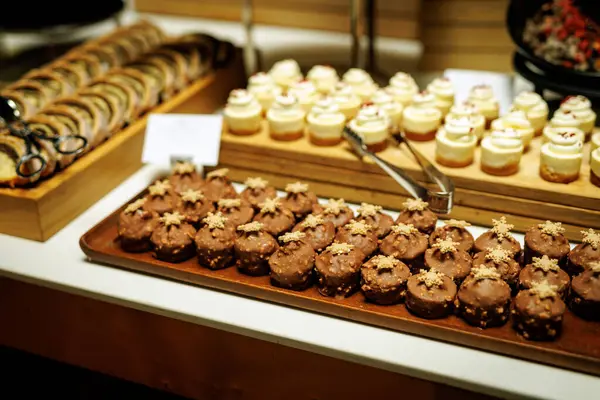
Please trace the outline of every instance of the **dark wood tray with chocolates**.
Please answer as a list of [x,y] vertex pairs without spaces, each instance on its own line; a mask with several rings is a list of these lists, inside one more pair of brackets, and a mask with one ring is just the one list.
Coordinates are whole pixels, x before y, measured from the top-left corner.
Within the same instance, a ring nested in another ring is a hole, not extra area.
[[[320,205],[304,183],[287,184],[285,198],[275,198],[275,189],[259,178],[247,179],[245,191],[238,195],[222,171],[211,172],[204,181],[190,166],[178,165],[168,180],[158,181],[83,235],[79,246],[92,261],[368,324],[600,376],[600,321],[592,321],[599,309],[600,277],[600,264],[586,264],[583,272],[571,279],[566,271],[573,275],[580,272],[581,264],[599,257],[600,238],[593,230],[584,234],[584,242],[571,252],[560,224],[547,222],[530,228],[523,258],[520,244],[510,234],[511,224],[504,218],[495,219],[494,228],[473,239],[466,222],[452,220],[434,230],[437,217],[426,208],[426,203],[417,200],[405,202],[405,209],[395,221],[377,206],[364,204],[355,212],[339,199]],[[520,262],[533,256],[533,264],[521,269]]]

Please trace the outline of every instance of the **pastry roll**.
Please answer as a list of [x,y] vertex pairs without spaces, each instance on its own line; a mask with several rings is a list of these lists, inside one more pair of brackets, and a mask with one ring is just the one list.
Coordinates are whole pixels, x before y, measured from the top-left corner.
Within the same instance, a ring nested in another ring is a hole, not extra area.
[[113,82],[106,79],[100,79],[87,86],[90,90],[108,95],[114,98],[118,105],[118,106],[123,112],[122,118],[124,123],[131,123],[137,116],[138,99],[133,89],[121,83]]
[[92,148],[96,146],[109,136],[108,126],[109,118],[110,116],[105,115],[101,108],[90,99],[75,97],[69,97],[60,99],[53,104],[52,107],[66,107],[83,119],[91,132],[90,141],[88,145]]
[[146,112],[157,105],[159,101],[159,88],[153,85],[152,79],[145,74],[137,70],[125,68],[120,68],[112,71],[107,78],[108,80],[127,85],[135,91],[140,101],[140,107],[139,114],[142,114]]
[[174,92],[174,85],[173,83],[176,77],[170,69],[167,63],[159,59],[154,58],[150,59],[142,60],[127,64],[126,68],[139,71],[149,76],[154,82],[154,86],[158,87],[160,91],[161,99],[165,100],[171,97]]
[[[16,170],[19,162],[27,153],[27,146],[24,139],[10,135],[5,131],[0,133],[0,185],[12,187],[19,186],[23,186],[34,182],[41,178],[51,175],[54,171],[56,167],[55,151],[52,147],[36,141],[31,149],[33,154],[38,154],[46,161],[46,165],[41,172],[30,177],[22,177],[17,174]],[[29,162],[22,165],[21,172],[26,175],[30,175],[39,169],[41,165],[39,159],[34,158]]]
[[25,75],[24,78],[30,81],[34,81],[39,83],[47,89],[49,94],[49,101],[59,97],[69,95],[76,89],[69,81],[65,79],[59,74],[50,69],[48,70],[44,70],[36,69]]
[[121,128],[123,124],[122,118],[124,110],[119,107],[119,103],[112,95],[89,89],[82,89],[77,94],[78,98],[90,101],[102,114],[106,123],[107,134],[106,137],[100,137],[99,141],[106,139]]
[[[48,137],[55,138],[59,138],[67,135],[78,134],[71,131],[73,124],[69,125],[65,124],[62,120],[48,116],[37,115],[31,118],[28,122],[30,130],[38,132]],[[49,157],[53,157],[56,161],[61,169],[64,168],[73,163],[77,156],[76,154],[62,154],[56,151],[52,143],[46,140],[38,140],[37,143],[39,147],[49,152]],[[61,151],[67,152],[76,150],[80,143],[79,141],[64,141],[58,146]]]
[[81,154],[88,152],[91,148],[94,141],[94,133],[91,124],[77,112],[69,107],[56,105],[53,104],[43,109],[38,115],[41,116],[46,116],[66,126],[69,130],[69,134],[82,136],[87,139],[87,143]]
[[37,81],[22,80],[8,86],[6,89],[7,90],[21,94],[25,100],[32,113],[38,110],[48,103],[51,98],[51,94],[48,88],[45,87]]
[[69,53],[64,59],[64,62],[74,67],[81,75],[85,77],[85,81],[87,82],[99,76],[103,73],[103,69],[100,61],[95,57],[91,55],[87,54],[73,54]]

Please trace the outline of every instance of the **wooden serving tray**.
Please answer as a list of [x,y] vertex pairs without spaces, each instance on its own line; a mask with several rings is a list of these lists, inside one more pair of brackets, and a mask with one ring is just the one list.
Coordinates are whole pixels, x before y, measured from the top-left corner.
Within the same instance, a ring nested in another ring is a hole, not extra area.
[[360,291],[345,300],[321,296],[313,286],[302,293],[270,286],[269,277],[251,277],[240,273],[235,267],[214,271],[201,267],[195,258],[179,264],[172,264],[155,259],[150,252],[138,254],[124,252],[120,247],[116,226],[120,208],[81,237],[80,242],[81,249],[92,261],[188,283],[317,312],[324,314],[444,341],[565,368],[600,376],[600,323],[584,321],[567,311],[564,318],[562,335],[554,342],[533,342],[522,339],[508,323],[502,327],[483,329],[472,327],[454,315],[440,320],[425,320],[410,314],[404,305],[382,306],[367,302]]

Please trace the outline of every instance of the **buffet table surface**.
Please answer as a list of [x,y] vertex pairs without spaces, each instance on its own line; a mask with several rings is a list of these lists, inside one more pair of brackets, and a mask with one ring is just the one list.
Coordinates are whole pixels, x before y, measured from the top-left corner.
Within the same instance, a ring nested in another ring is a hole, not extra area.
[[189,322],[370,366],[436,382],[448,384],[479,392],[512,397],[528,397],[550,399],[583,399],[600,392],[600,378],[453,345],[286,307],[104,266],[87,262],[78,244],[81,235],[148,185],[151,180],[161,172],[157,167],[145,166],[117,188],[45,243],[30,241],[0,234],[0,276],[35,284]]

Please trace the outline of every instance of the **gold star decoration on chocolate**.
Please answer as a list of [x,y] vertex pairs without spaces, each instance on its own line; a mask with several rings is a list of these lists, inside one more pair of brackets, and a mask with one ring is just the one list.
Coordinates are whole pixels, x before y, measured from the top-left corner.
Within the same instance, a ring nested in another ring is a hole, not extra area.
[[391,256],[387,256],[379,255],[372,259],[372,261],[378,271],[392,270],[399,264],[399,260]]
[[427,288],[431,289],[435,287],[441,287],[443,284],[443,273],[439,272],[432,268],[428,270],[421,270],[417,277],[418,281],[424,283]]
[[438,238],[435,244],[431,247],[439,249],[442,254],[451,253],[457,251],[457,247],[459,244],[458,242],[454,242],[450,237],[443,239]]
[[493,248],[488,250],[485,254],[486,260],[491,260],[496,264],[500,264],[504,262],[508,262],[510,259],[510,252],[503,248],[499,244]]
[[488,279],[497,280],[501,278],[501,276],[497,269],[490,267],[485,266],[480,266],[472,269],[472,275],[475,280],[479,280]]
[[162,180],[164,181],[158,181],[156,182],[148,188],[150,196],[162,196],[166,195],[167,191],[171,189],[171,185],[170,184],[167,180]]
[[268,181],[260,177],[249,177],[251,178],[247,178],[244,184],[248,187],[252,189],[264,189],[268,185]]
[[195,165],[190,162],[177,162],[173,168],[173,173],[177,175],[191,174],[196,171]]
[[280,236],[279,240],[284,243],[287,243],[300,241],[305,238],[306,234],[305,233],[300,231],[295,231],[297,232],[290,232],[283,234],[285,235]]
[[529,290],[530,292],[535,294],[541,299],[552,298],[556,298],[558,295],[558,288],[556,285],[552,285],[546,280],[532,283],[532,286]]
[[325,204],[323,212],[327,214],[339,215],[344,207],[346,206],[346,204],[343,198],[338,199],[334,199],[330,198],[326,204]]
[[348,254],[354,247],[355,246],[347,243],[342,243],[334,242],[334,243],[329,246],[328,246],[326,250],[335,255]]
[[174,226],[178,226],[182,223],[184,219],[183,215],[176,211],[177,212],[169,213],[164,213],[162,217],[160,217],[159,221],[167,227]]
[[261,208],[260,212],[264,214],[272,214],[277,212],[277,211],[281,206],[281,202],[279,198],[277,197],[273,197],[275,198],[269,198],[265,199],[265,201],[259,205]]
[[418,230],[411,224],[407,224],[399,223],[397,224],[392,226],[391,228],[392,232],[396,234],[401,235],[408,237],[412,234],[414,234],[418,232]]
[[201,221],[211,230],[216,229],[224,229],[227,218],[220,212],[215,213],[209,212],[205,218]]
[[131,203],[125,208],[124,213],[127,214],[131,214],[141,209],[144,204],[146,203],[146,199],[145,198],[141,198]]
[[291,183],[286,185],[285,190],[286,192],[291,193],[297,194],[300,193],[304,193],[308,191],[308,185],[304,183],[300,182],[294,182],[296,183]]
[[547,256],[548,255],[543,255],[541,258],[537,257],[533,257],[532,262],[533,268],[541,270],[547,273],[551,271],[558,271],[560,268],[558,264],[558,260],[552,259]]
[[325,221],[324,220],[322,216],[311,214],[310,214],[302,221],[301,226],[305,228],[315,228],[320,225],[323,225]]
[[544,234],[552,236],[557,236],[563,233],[566,230],[562,227],[562,223],[558,222],[546,221],[544,223],[540,224],[538,224],[538,229]]
[[209,179],[211,179],[219,177],[225,177],[228,175],[229,171],[229,169],[227,168],[222,168],[210,172],[205,176]]
[[424,201],[420,198],[408,198],[403,204],[404,208],[409,211],[423,211],[428,207],[428,203]]
[[493,225],[491,231],[496,235],[499,240],[501,240],[510,236],[510,232],[514,227],[514,225],[507,223],[506,217],[502,216],[499,220],[492,219]]
[[582,242],[589,245],[595,250],[597,250],[600,246],[600,234],[596,232],[592,229],[591,228],[587,231],[581,231],[582,235],[583,235]]
[[263,229],[263,224],[257,221],[253,221],[253,222],[238,226],[236,230],[244,232],[246,233],[259,232]]
[[461,228],[465,229],[466,227],[471,226],[471,224],[463,220],[449,219],[451,220],[447,220],[445,224],[448,226],[454,227]]
[[346,223],[345,228],[353,235],[360,235],[365,236],[373,229],[372,226],[364,222],[352,220],[347,225]]
[[220,199],[218,202],[218,207],[221,208],[226,209],[237,208],[241,207],[241,199]]
[[361,203],[360,207],[358,208],[357,213],[359,216],[366,217],[370,217],[374,216],[382,210],[382,206],[365,203]]
[[204,194],[199,190],[195,190],[189,189],[181,193],[181,198],[184,202],[195,203],[203,199],[204,199]]

